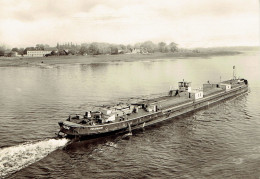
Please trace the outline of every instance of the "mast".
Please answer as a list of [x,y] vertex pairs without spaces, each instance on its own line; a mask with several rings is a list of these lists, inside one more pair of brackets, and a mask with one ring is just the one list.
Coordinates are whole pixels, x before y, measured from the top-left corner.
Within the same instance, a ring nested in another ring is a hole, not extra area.
[[233,67],[233,80],[237,79],[236,78],[236,70],[234,65]]

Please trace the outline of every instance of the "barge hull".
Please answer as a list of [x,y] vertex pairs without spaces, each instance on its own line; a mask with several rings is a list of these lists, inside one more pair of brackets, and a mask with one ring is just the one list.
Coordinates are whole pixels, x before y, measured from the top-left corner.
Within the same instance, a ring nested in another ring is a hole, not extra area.
[[183,115],[190,113],[194,111],[202,109],[231,98],[238,96],[247,92],[248,90],[248,85],[240,85],[228,91],[222,91],[204,98],[192,101],[187,102],[183,104],[173,106],[166,109],[155,112],[151,112],[146,115],[131,119],[120,122],[113,123],[101,125],[92,126],[70,127],[66,129],[63,125],[66,125],[66,121],[60,128],[60,132],[61,132],[70,136],[87,136],[100,135],[113,132],[126,131],[128,130],[129,125],[134,129],[141,128],[146,126],[151,125],[167,120]]

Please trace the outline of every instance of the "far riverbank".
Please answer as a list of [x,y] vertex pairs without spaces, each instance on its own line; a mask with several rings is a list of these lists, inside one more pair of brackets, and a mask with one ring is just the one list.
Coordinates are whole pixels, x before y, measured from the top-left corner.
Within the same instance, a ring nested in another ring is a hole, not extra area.
[[92,56],[94,55],[80,56],[73,55],[69,56],[62,56],[40,57],[36,58],[20,57],[0,57],[0,67],[17,66],[39,65],[44,64],[50,65],[61,64],[73,64],[77,63],[84,64],[94,63],[117,62],[123,62],[140,61],[149,59],[150,60],[160,59],[189,58],[198,58],[196,57],[208,58],[212,56],[224,56],[237,55],[242,53],[243,52],[235,51],[206,51],[204,52],[198,52],[200,53],[192,52],[187,52],[167,53],[163,53],[141,54],[130,54],[108,55],[98,55]]

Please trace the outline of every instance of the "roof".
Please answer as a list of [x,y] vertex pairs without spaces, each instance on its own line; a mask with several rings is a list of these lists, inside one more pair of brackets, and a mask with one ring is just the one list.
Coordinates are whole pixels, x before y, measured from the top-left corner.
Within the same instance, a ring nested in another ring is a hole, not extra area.
[[180,81],[180,82],[177,83],[190,83],[192,82],[184,81]]
[[197,93],[202,92],[203,94],[203,89],[194,89],[189,92],[191,93]]
[[27,50],[27,52],[30,51],[57,51],[59,49],[52,49],[54,50],[47,48],[49,49],[39,50]]
[[220,85],[230,86],[232,84],[220,83]]
[[45,46],[44,51],[56,51],[59,50],[55,47],[46,47]]

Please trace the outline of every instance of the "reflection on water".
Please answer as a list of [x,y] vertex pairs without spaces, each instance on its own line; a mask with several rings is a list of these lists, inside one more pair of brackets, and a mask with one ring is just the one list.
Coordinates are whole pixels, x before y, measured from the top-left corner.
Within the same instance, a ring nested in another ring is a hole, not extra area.
[[[19,144],[31,141],[46,141],[46,138],[53,137],[58,128],[57,122],[65,118],[71,113],[83,113],[87,108],[106,103],[112,103],[134,97],[138,97],[168,91],[170,87],[177,87],[177,82],[184,79],[192,82],[192,87],[197,88],[207,81],[215,82],[232,78],[232,66],[236,66],[238,76],[248,78],[251,92],[235,99],[218,105],[205,111],[199,111],[192,115],[147,128],[143,131],[137,131],[129,140],[123,139],[120,135],[102,139],[73,143],[61,150],[52,151],[56,149],[56,145],[39,157],[40,161],[28,166],[31,162],[24,162],[27,167],[12,175],[13,179],[32,176],[41,177],[45,176],[55,178],[59,177],[70,178],[98,177],[102,178],[107,177],[162,177],[175,178],[179,177],[188,178],[239,178],[259,176],[259,172],[256,172],[260,164],[259,111],[260,70],[259,54],[248,53],[236,56],[215,57],[209,58],[171,59],[131,62],[115,62],[67,65],[61,64],[57,65],[53,68],[44,68],[36,66],[28,67],[0,67],[0,79],[1,83],[0,94],[0,147],[19,148]],[[31,148],[33,153],[40,150],[34,142]],[[6,164],[5,168],[8,172],[14,169]],[[5,158],[6,162],[12,163],[11,159]],[[23,156],[17,153],[18,158]],[[25,156],[31,156],[29,152]]]
[[94,73],[101,73],[99,72],[105,73],[106,68],[108,67],[109,63],[92,63],[90,64],[81,64],[80,67],[81,71],[86,71],[90,70]]

